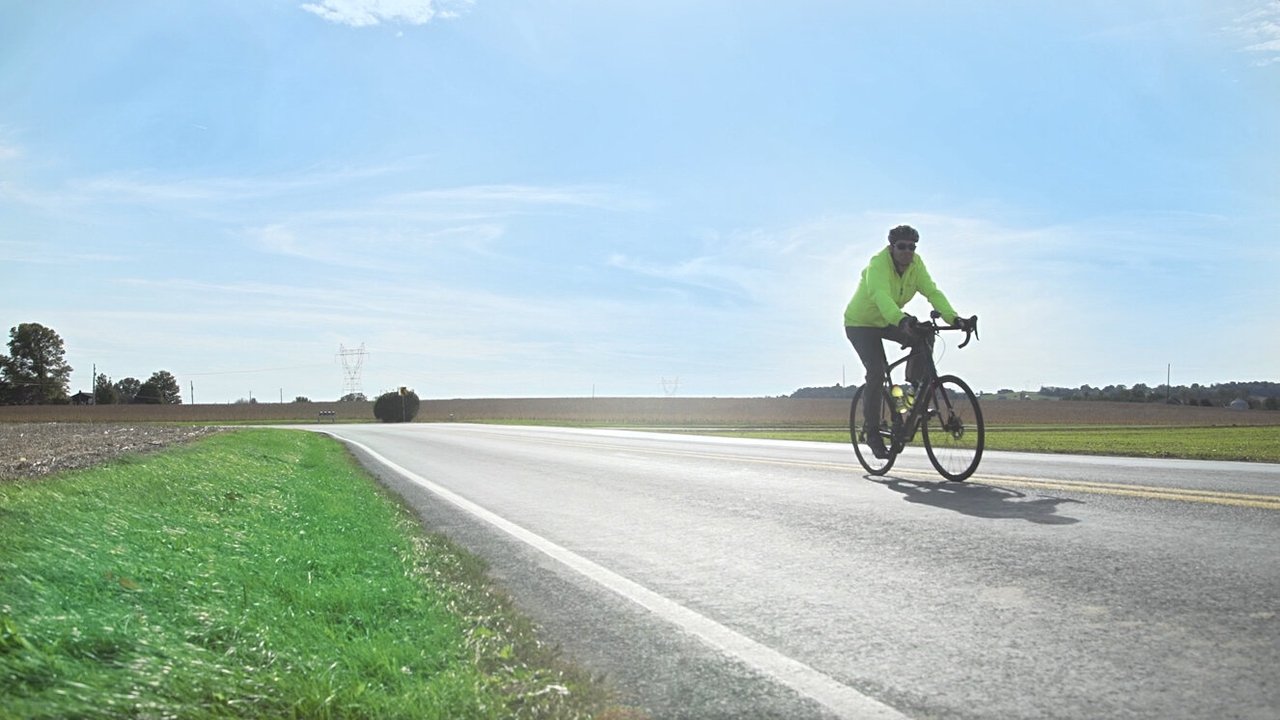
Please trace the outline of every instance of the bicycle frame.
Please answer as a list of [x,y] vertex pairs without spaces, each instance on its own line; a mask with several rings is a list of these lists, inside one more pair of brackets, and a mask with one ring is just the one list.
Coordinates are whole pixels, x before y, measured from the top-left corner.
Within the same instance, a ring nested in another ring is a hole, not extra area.
[[[950,409],[950,400],[939,384],[937,370],[932,353],[923,353],[922,357],[926,360],[925,378],[917,392],[911,409],[904,417],[896,412],[890,423],[892,430],[889,439],[888,448],[891,454],[896,455],[901,452],[907,443],[912,441],[920,430],[922,424],[928,419],[930,406],[936,412],[945,406]],[[886,366],[884,393],[890,398],[893,385],[892,375],[893,369],[911,360],[912,354],[909,350],[907,354]],[[931,311],[931,322],[921,322],[916,325],[918,329],[931,331],[936,335],[942,330],[957,329],[953,326],[938,326],[935,321],[941,316],[935,311]],[[966,338],[957,348],[964,348],[970,340],[969,334],[977,336],[975,316],[971,331],[966,333]],[[934,395],[941,391],[943,396],[935,399]]]
[[[917,392],[911,408],[904,416],[900,413],[890,420],[892,429],[889,448],[891,453],[898,454],[919,432],[921,425],[927,418],[928,401],[938,389],[936,368],[931,357],[929,357],[926,378]],[[893,385],[892,372],[894,368],[907,362],[912,356],[908,354],[887,366],[885,376],[886,380],[883,392],[890,398]]]

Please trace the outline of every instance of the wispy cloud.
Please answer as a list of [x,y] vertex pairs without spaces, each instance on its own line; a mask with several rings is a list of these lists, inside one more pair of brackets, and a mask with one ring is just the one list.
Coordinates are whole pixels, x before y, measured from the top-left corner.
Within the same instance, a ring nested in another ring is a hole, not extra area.
[[301,8],[331,22],[357,27],[375,26],[384,23],[400,23],[414,25],[422,25],[437,19],[455,18],[472,4],[472,0],[321,0],[320,2],[302,4]]
[[646,205],[644,200],[610,187],[598,186],[556,186],[510,185],[479,185],[427,190],[399,194],[387,199],[389,202],[412,203],[429,203],[474,206],[499,206],[510,208],[521,206],[573,206],[606,209],[636,209]]
[[611,267],[667,282],[701,288],[734,295],[745,294],[760,283],[760,273],[758,269],[745,266],[722,257],[707,255],[683,259],[675,262],[664,264],[644,260],[621,254],[613,254],[606,263]]
[[422,227],[409,230],[374,224],[362,226],[338,226],[304,220],[274,224],[249,229],[248,236],[257,249],[268,254],[286,256],[338,267],[389,271],[406,269],[406,260],[419,258],[430,251],[446,248],[477,254],[489,254],[489,244],[503,235],[505,229],[498,224],[484,223],[432,228]]
[[0,180],[0,201],[8,201],[63,219],[70,217],[100,220],[102,212],[117,213],[123,208],[131,207],[187,213],[197,210],[224,209],[235,203],[252,203],[259,206],[264,199],[279,199],[334,190],[348,195],[363,183],[395,171],[389,167],[372,166],[357,169],[315,170],[268,177],[191,177],[187,178],[159,177],[136,173],[121,173],[79,178],[69,178],[56,187],[45,187]]
[[1228,28],[1228,32],[1240,38],[1243,43],[1242,51],[1253,54],[1256,58],[1255,65],[1264,66],[1280,63],[1280,1],[1270,0],[1255,9],[1237,18]]
[[271,177],[203,177],[180,179],[156,179],[130,174],[110,175],[70,182],[72,192],[89,198],[145,204],[179,201],[201,201],[220,202],[263,198],[321,189],[348,186],[352,183],[376,178],[392,172],[393,168],[373,166],[356,169],[308,171]]
[[510,219],[516,216],[575,214],[584,211],[615,211],[648,207],[645,201],[616,188],[587,186],[482,185],[394,192],[384,196],[372,191],[367,199],[337,202],[324,210],[278,214],[262,222],[251,223],[248,234],[256,249],[272,254],[290,256],[337,266],[389,269],[406,268],[406,259],[420,259],[430,254],[437,265],[445,259],[466,256],[496,258],[500,254],[495,244],[516,226],[531,232],[527,223]]
[[84,263],[123,262],[129,259],[121,255],[105,253],[78,253],[65,251],[51,252],[49,248],[33,242],[25,242],[0,240],[0,260],[6,263],[68,266]]

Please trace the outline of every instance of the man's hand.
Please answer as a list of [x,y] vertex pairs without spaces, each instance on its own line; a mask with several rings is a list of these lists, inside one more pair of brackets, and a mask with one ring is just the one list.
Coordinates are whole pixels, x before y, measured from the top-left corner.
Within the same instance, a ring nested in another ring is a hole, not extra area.
[[898,324],[898,328],[903,331],[909,333],[913,331],[918,322],[916,318],[909,314],[905,314]]

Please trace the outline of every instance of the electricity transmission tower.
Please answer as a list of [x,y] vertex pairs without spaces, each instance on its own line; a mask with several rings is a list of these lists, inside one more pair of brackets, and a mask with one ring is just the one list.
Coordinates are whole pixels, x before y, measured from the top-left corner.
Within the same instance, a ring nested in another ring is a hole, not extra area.
[[678,391],[680,381],[678,375],[674,380],[669,382],[665,376],[661,380],[665,396],[670,397],[674,396]]
[[355,394],[363,395],[361,372],[366,353],[363,342],[357,349],[349,349],[341,344],[338,355],[343,366],[344,380],[342,398]]

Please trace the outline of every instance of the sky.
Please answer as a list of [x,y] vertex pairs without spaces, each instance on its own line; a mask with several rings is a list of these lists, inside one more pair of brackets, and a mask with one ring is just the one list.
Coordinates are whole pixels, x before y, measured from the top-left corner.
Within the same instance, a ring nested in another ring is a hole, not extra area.
[[[188,402],[336,400],[355,379],[368,397],[406,385],[423,397],[779,396],[807,386],[859,385],[863,369],[842,331],[842,313],[864,267],[899,223],[920,230],[919,255],[959,313],[979,316],[981,339],[958,351],[954,335],[939,342],[939,367],[985,389],[1280,380],[1280,0],[973,1],[547,0],[266,0],[0,1],[0,331],[36,321],[63,337],[73,391],[91,389],[94,369],[114,380],[170,371]],[[929,306],[919,297],[906,310],[924,317]]]

